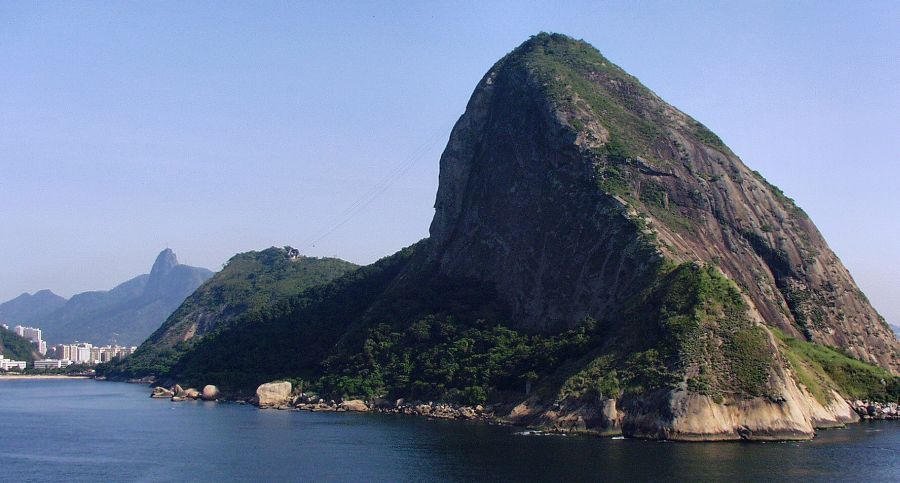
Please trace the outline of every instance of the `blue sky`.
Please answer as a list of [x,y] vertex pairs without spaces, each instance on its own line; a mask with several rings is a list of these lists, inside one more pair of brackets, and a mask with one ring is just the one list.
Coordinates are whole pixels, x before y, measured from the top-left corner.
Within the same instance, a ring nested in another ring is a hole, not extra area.
[[[900,176],[900,2],[879,2],[749,2],[723,7],[717,2],[417,2],[413,3],[361,2],[326,8],[326,2],[2,2],[0,13],[0,300],[47,287],[65,296],[79,291],[104,289],[148,269],[160,249],[172,246],[183,262],[218,269],[235,252],[292,244],[308,255],[335,256],[366,264],[426,236],[436,189],[439,154],[477,81],[491,64],[535,32],[554,31],[585,39],[668,101],[709,126],[748,164],[792,196],[810,215],[887,321],[900,325],[900,236],[898,180]],[[363,194],[380,193],[348,219],[342,216]],[[404,166],[384,190],[381,180]]]

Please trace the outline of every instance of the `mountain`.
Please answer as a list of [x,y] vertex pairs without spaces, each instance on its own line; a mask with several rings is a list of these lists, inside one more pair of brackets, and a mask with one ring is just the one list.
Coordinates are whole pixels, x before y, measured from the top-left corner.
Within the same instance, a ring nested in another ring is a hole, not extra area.
[[107,371],[124,376],[141,375],[162,367],[185,352],[205,336],[259,313],[308,288],[326,283],[359,267],[355,264],[335,258],[318,258],[302,256],[296,249],[289,247],[279,248],[273,247],[265,250],[247,252],[233,256],[224,268],[190,295],[178,308],[138,349],[126,364],[114,363]]
[[40,358],[40,355],[31,341],[20,336],[11,330],[0,327],[0,356],[9,359],[20,361],[33,362],[36,358]]
[[92,291],[75,295],[61,307],[34,323],[43,330],[43,337],[52,343],[63,343],[77,341],[85,341],[97,344],[116,343],[124,345],[138,345],[159,326],[195,289],[212,276],[213,272],[206,269],[179,264],[174,252],[167,248],[158,255],[149,274],[140,275],[119,285],[108,291]]
[[24,293],[17,297],[4,303],[0,304],[0,321],[11,326],[18,325],[22,325],[39,324],[47,316],[64,305],[67,300],[49,290],[40,290],[32,295],[27,293]]
[[280,378],[303,379],[307,388],[328,396],[390,397],[496,404],[506,421],[540,427],[678,440],[811,438],[816,429],[856,420],[846,398],[900,399],[900,345],[805,213],[790,198],[749,168],[705,126],[668,104],[586,43],[559,34],[536,35],[496,63],[479,82],[441,157],[439,184],[429,238],[324,285],[313,287],[244,323],[236,323],[205,338],[154,373],[191,384],[215,383],[235,395],[250,394],[258,383]]

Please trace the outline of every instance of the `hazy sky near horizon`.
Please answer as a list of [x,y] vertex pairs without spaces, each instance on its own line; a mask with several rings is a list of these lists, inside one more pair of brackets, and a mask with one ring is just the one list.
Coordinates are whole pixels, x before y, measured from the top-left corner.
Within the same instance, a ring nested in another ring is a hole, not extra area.
[[[81,291],[107,289],[149,269],[157,253],[169,245],[184,263],[218,270],[236,252],[291,244],[310,256],[335,256],[366,264],[425,237],[432,216],[440,153],[476,82],[495,61],[537,31],[560,32],[586,40],[665,99],[710,127],[753,169],[759,170],[807,211],[880,312],[893,324],[900,324],[900,192],[900,168],[900,2],[747,2],[723,7],[717,2],[409,2],[358,2],[328,7],[325,2],[2,2],[0,12],[0,301],[47,287],[66,297]],[[369,193],[376,194],[369,203],[353,204]]]

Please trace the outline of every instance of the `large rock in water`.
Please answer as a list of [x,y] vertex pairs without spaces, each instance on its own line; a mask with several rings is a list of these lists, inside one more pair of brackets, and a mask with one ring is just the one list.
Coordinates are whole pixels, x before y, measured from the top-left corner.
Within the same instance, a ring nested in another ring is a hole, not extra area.
[[202,399],[208,401],[212,401],[217,399],[219,395],[219,389],[214,385],[206,385],[202,390]]
[[341,408],[347,411],[360,412],[365,412],[369,411],[369,408],[365,402],[361,400],[355,399],[357,400],[349,400],[341,402],[340,407]]
[[290,382],[283,381],[279,382],[272,382],[263,384],[258,387],[256,393],[258,403],[260,407],[277,407],[288,403],[291,395],[292,387]]

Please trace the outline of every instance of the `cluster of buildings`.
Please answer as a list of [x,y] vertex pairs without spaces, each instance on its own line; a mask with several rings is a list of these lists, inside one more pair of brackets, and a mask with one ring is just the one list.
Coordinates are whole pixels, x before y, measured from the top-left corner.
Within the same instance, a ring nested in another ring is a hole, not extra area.
[[134,346],[126,347],[116,345],[96,346],[96,347],[89,343],[75,343],[73,344],[60,344],[53,346],[53,355],[59,360],[70,361],[74,363],[92,365],[111,361],[131,354],[138,348]]
[[[134,347],[125,347],[117,345],[95,346],[89,343],[56,344],[48,350],[47,342],[42,339],[41,329],[16,325],[13,330],[17,335],[30,340],[40,354],[49,357],[34,362],[34,369],[55,369],[64,368],[74,364],[94,365],[130,355],[138,348]],[[0,357],[0,369],[6,371],[18,369],[24,370],[26,366],[26,361],[13,361]],[[2,324],[4,328],[8,330],[9,326]]]
[[18,361],[7,359],[0,355],[0,370],[6,371],[15,370],[24,370],[26,367],[26,361]]
[[[42,332],[40,328],[24,327],[20,325],[14,326],[14,332],[19,336],[30,340],[36,347],[40,354],[46,354],[47,350],[47,343],[42,338]],[[9,329],[6,325],[3,327]]]

